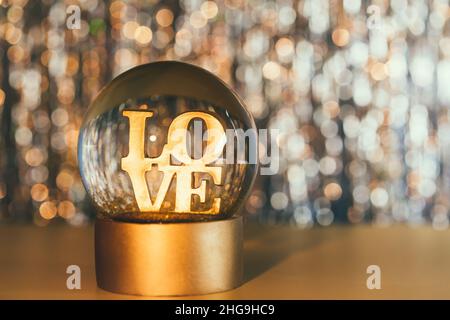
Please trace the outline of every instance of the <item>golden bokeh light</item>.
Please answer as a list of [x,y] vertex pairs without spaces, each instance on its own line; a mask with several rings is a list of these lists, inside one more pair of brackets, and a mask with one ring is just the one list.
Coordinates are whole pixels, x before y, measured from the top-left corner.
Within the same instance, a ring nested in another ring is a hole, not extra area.
[[73,185],[74,181],[74,179],[73,174],[67,171],[63,170],[58,175],[56,179],[56,183],[59,189],[63,190],[67,190]]
[[52,201],[46,201],[42,203],[39,208],[39,212],[42,217],[43,218],[47,220],[53,219],[57,214],[57,208],[54,202]]
[[193,27],[198,29],[202,28],[206,25],[207,21],[207,18],[199,11],[194,11],[190,16],[190,20],[189,18],[190,23]]
[[377,81],[385,80],[388,74],[388,69],[386,66],[386,64],[379,62],[375,62],[370,68],[370,73],[373,79]]
[[265,64],[264,65],[262,70],[263,72],[264,77],[270,80],[274,80],[278,78],[280,76],[281,72],[281,70],[279,64],[275,62],[271,61],[270,61]]
[[6,97],[5,93],[1,88],[0,90],[0,106],[3,105]]
[[216,3],[212,1],[206,1],[202,3],[200,10],[203,15],[208,19],[212,19],[216,17],[218,13],[218,7]]
[[140,26],[136,28],[134,35],[135,40],[140,44],[142,45],[146,45],[151,42],[152,38],[152,32],[149,27],[144,26]]
[[123,27],[122,31],[124,36],[129,39],[133,39],[135,38],[136,30],[138,29],[139,25],[136,21],[127,21],[123,26]]
[[[450,141],[450,61],[450,48],[448,2],[435,4],[421,1],[379,1],[373,4],[380,8],[379,20],[367,13],[367,5],[360,1],[338,1],[332,4],[322,1],[277,1],[270,3],[247,1],[114,1],[80,1],[81,17],[79,29],[67,29],[64,7],[74,2],[44,1],[32,5],[30,1],[1,1],[0,38],[4,58],[0,67],[0,115],[2,134],[0,153],[0,188],[0,219],[22,219],[25,215],[37,224],[48,224],[47,220],[31,218],[33,212],[25,210],[48,200],[71,201],[82,217],[94,217],[94,210],[81,190],[81,181],[77,171],[77,137],[87,108],[105,84],[126,70],[152,61],[185,60],[213,72],[236,90],[261,128],[280,129],[279,172],[258,185],[263,194],[251,198],[247,209],[268,219],[277,217],[303,228],[318,222],[325,225],[333,219],[352,222],[377,221],[377,215],[393,221],[412,221],[416,216],[404,216],[405,211],[421,212],[420,218],[437,226],[446,226],[450,219],[444,214],[432,215],[436,208],[450,208],[446,196],[450,188],[444,177],[449,168],[446,146]],[[149,131],[147,152],[153,152],[166,141],[165,131],[181,109],[169,106],[176,111],[173,116],[162,114],[159,124],[160,130]],[[133,211],[138,204],[114,202],[114,206]],[[330,204],[339,192],[339,186],[342,193],[337,207]],[[166,108],[159,105],[145,108],[159,112]],[[225,183],[222,191],[232,190],[235,183]],[[414,21],[405,21],[404,13],[413,13]],[[223,188],[208,181],[206,189]],[[87,219],[67,219],[68,223],[76,224]],[[261,148],[261,158],[270,153],[268,148]],[[171,204],[166,198],[161,205],[166,210]],[[259,199],[265,199],[263,207],[258,205]],[[144,102],[137,101],[134,111]],[[121,176],[120,184],[127,180]]]
[[173,21],[174,17],[172,11],[166,8],[163,8],[159,10],[156,15],[156,20],[159,25],[163,27],[167,27],[171,25]]
[[337,200],[341,197],[342,193],[342,189],[339,184],[335,183],[336,182],[332,182],[328,184],[327,184],[324,189],[324,196],[330,200]]
[[74,217],[76,212],[76,209],[74,205],[71,201],[65,200],[66,201],[61,201],[58,205],[57,209],[58,213],[58,215],[65,219],[69,219]]
[[335,44],[340,47],[346,46],[349,42],[350,36],[350,34],[348,30],[343,28],[337,28],[339,29],[335,29],[332,34],[332,39]]
[[41,165],[45,159],[43,152],[41,149],[34,147],[33,147],[26,152],[25,157],[25,161],[26,161],[28,165],[35,167]]
[[34,201],[41,202],[47,199],[49,195],[49,191],[46,185],[40,183],[32,186],[30,193],[31,193],[31,196]]

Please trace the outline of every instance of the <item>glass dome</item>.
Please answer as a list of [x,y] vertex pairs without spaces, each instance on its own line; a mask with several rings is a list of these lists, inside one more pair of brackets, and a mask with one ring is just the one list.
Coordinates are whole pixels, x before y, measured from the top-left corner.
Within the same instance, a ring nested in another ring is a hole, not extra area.
[[78,146],[78,157],[80,170],[84,185],[98,210],[99,217],[132,222],[172,222],[209,220],[226,218],[237,214],[250,189],[256,175],[257,159],[256,132],[254,121],[236,94],[214,75],[198,67],[185,63],[169,61],[153,63],[137,67],[120,75],[102,90],[89,108],[80,131]]

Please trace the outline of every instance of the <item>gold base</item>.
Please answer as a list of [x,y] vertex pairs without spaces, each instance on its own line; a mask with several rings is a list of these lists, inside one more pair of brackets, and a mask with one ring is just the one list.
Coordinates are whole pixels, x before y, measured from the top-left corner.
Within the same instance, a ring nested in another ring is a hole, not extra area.
[[109,291],[126,294],[157,296],[192,295],[199,295],[229,290],[240,285],[242,281],[243,268],[242,257],[243,235],[243,226],[242,217],[233,217],[228,219],[216,221],[160,224],[152,223],[141,224],[137,223],[120,222],[104,219],[97,219],[95,226],[95,253],[97,285],[101,288]]

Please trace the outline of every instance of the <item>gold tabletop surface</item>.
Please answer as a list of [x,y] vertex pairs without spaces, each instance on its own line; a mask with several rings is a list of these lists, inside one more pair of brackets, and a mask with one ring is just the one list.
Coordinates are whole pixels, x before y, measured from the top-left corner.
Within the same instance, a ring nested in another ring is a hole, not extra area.
[[[245,234],[245,281],[242,286],[230,291],[208,295],[182,298],[187,299],[422,299],[450,299],[450,230],[438,231],[428,226],[413,227],[402,225],[396,225],[382,228],[368,225],[354,226],[338,226],[301,230],[286,226],[264,226],[247,223]],[[113,294],[97,288],[95,281],[93,227],[52,226],[44,228],[32,226],[2,225],[0,229],[0,299],[123,299],[150,298]],[[66,270],[69,265],[78,265],[81,270],[81,290],[69,290],[66,285],[67,275]],[[368,276],[367,267],[371,265],[378,265],[381,270],[381,289],[368,289],[366,283]]]

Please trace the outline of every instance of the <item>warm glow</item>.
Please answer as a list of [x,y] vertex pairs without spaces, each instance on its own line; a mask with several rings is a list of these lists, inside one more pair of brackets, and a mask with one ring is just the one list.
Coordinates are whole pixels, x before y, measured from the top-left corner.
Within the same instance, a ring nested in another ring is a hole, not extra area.
[[30,190],[32,199],[39,202],[42,201],[46,200],[49,194],[49,192],[47,186],[39,183],[32,186],[31,191]]
[[129,39],[133,39],[135,37],[135,33],[139,26],[139,24],[135,21],[129,21],[125,23],[123,27],[123,33],[125,37]]
[[217,4],[212,1],[205,1],[201,6],[201,13],[208,19],[212,19],[216,17],[218,13],[218,8]]
[[152,39],[152,32],[149,27],[143,26],[139,26],[136,30],[134,35],[137,42],[143,45],[150,43],[150,42]]
[[41,204],[39,210],[41,216],[45,219],[49,220],[55,217],[57,213],[57,209],[55,204],[51,201],[46,201]]
[[[213,179],[214,184],[220,185],[222,180],[222,168],[217,166],[208,166],[221,156],[225,143],[225,133],[222,124],[212,115],[202,112],[187,112],[175,117],[168,130],[167,143],[164,147],[161,155],[155,158],[145,158],[145,132],[146,120],[155,114],[151,111],[137,111],[125,110],[122,115],[129,118],[129,155],[121,160],[121,168],[129,174],[133,187],[137,204],[140,210],[144,212],[159,212],[174,177],[176,177],[176,196],[173,212],[182,213],[211,214],[219,214],[221,198],[214,198],[212,206],[208,211],[191,211],[192,195],[197,195],[203,204],[206,200],[206,181],[202,180],[199,187],[194,187],[193,173],[208,173]],[[208,132],[205,149],[201,158],[197,159],[191,158],[187,149],[187,138],[189,123],[196,118],[204,121]],[[151,171],[153,166],[157,166],[158,171],[163,172],[163,178],[156,195],[151,195],[147,187],[146,172]],[[179,161],[179,165],[172,164],[173,160]]]
[[384,80],[387,76],[388,71],[386,65],[382,63],[378,62],[377,62],[373,64],[370,69],[370,73],[373,79],[377,81],[379,81]]
[[62,201],[58,206],[57,211],[58,209],[58,214],[62,217],[66,219],[72,218],[75,215],[76,211],[74,204],[70,201],[66,200],[67,201]]
[[203,27],[205,26],[207,22],[207,18],[199,11],[195,11],[191,14],[190,19],[190,23],[193,27],[198,29]]
[[171,25],[174,19],[172,11],[168,10],[170,9],[162,8],[164,9],[159,10],[157,14],[156,15],[156,20],[159,25],[163,27],[167,27]]
[[350,35],[347,29],[339,28],[335,30],[334,30],[332,34],[332,39],[335,44],[340,47],[347,45],[349,41],[350,37]]
[[0,106],[4,104],[5,96],[5,95],[4,91],[0,89]]
[[327,184],[324,189],[324,196],[330,200],[337,200],[341,197],[342,193],[342,190],[338,183],[333,182],[328,184]]

